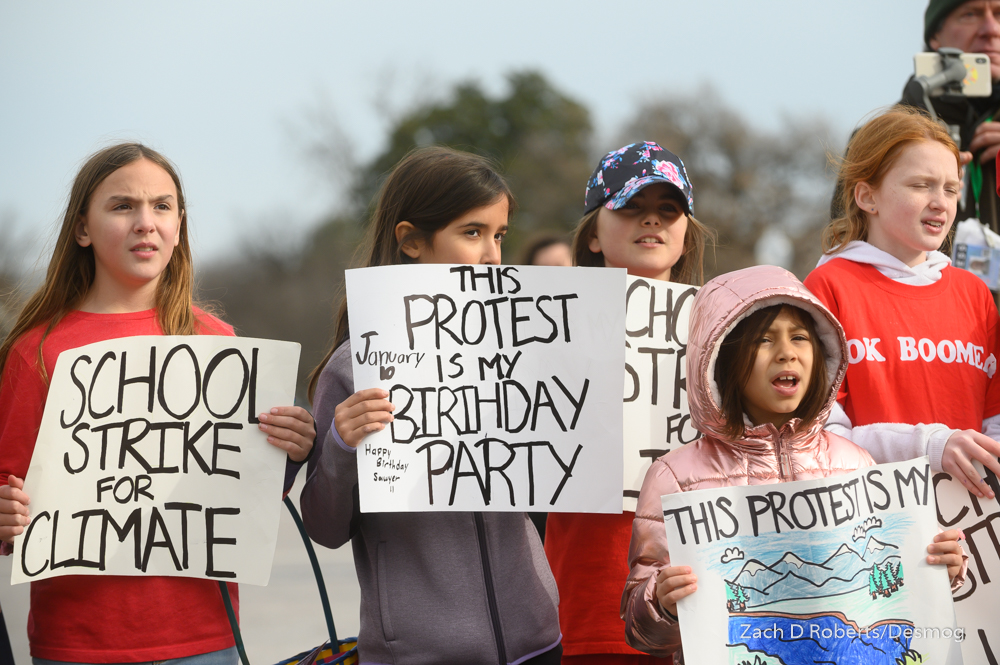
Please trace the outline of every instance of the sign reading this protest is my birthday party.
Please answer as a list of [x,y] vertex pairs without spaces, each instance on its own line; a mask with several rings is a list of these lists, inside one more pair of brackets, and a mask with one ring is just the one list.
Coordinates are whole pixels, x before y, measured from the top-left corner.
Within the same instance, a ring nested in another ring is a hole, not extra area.
[[946,567],[927,564],[927,547],[939,531],[935,518],[933,478],[926,458],[877,466],[826,479],[686,492],[661,497],[672,565],[690,565],[698,577],[698,591],[677,603],[686,662],[705,664],[754,663],[861,663],[872,664],[961,663],[961,641],[968,636],[956,621]]
[[30,500],[31,522],[15,541],[12,584],[69,574],[160,575],[210,578],[265,585],[268,581],[277,533],[285,453],[267,443],[265,434],[259,430],[257,416],[273,407],[293,404],[299,344],[219,336],[149,336],[113,339],[65,351],[57,360],[25,485]]
[[380,387],[390,392],[394,419],[383,431],[367,436],[358,448],[361,511],[398,511],[520,511],[621,512],[622,442],[622,394],[625,271],[612,269],[453,265],[447,264],[373,267],[346,272],[355,389]]
[[626,352],[624,406],[624,475],[623,506],[625,510],[634,511],[645,474],[654,459],[698,438],[700,434],[690,422],[686,389],[686,351],[690,310],[698,287],[652,279],[629,276],[626,294]]

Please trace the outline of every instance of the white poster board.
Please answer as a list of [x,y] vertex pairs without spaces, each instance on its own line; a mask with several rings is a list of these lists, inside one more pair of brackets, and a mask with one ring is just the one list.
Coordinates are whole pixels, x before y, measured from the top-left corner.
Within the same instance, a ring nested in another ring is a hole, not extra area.
[[478,511],[621,512],[622,442],[621,374],[624,363],[624,269],[449,265],[437,264],[378,267],[347,271],[346,278],[355,389],[379,387],[389,391],[395,420],[383,431],[367,436],[357,450],[361,511]]
[[[962,645],[965,665],[996,665],[1000,660],[1000,549],[1000,506],[996,499],[977,499],[946,473],[937,473],[934,478],[939,526],[945,529],[961,528],[965,536],[964,551],[969,557],[966,583],[955,597],[955,608],[958,624],[965,629],[965,640]],[[1000,485],[992,471],[983,473],[995,494],[1000,495]]]
[[882,465],[831,478],[680,493],[661,497],[672,565],[690,565],[698,576],[698,591],[677,603],[686,662],[704,665],[739,663],[829,663],[834,664],[961,663],[962,628],[957,628],[946,567],[928,565],[926,548],[937,534],[932,476],[927,458]]
[[701,435],[690,422],[686,386],[686,352],[690,311],[699,287],[628,275],[626,297],[626,364],[624,400],[624,471],[623,510],[634,512],[643,480],[653,460],[682,445],[695,440]]
[[54,368],[41,425],[24,486],[30,502],[31,522],[15,541],[12,583],[40,580],[59,575],[156,575],[194,577],[267,585],[276,540],[286,453],[268,444],[255,416],[273,407],[293,404],[300,345],[294,343],[223,336],[137,336],[104,341],[61,352]]

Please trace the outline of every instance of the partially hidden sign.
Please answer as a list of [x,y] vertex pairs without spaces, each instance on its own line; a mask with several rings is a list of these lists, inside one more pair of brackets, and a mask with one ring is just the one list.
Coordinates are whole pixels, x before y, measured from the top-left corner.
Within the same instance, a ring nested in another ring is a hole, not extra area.
[[624,400],[624,462],[623,509],[634,512],[645,474],[654,459],[696,439],[701,435],[690,422],[686,387],[686,350],[691,306],[698,291],[697,287],[652,279],[629,276],[626,294],[626,354]]
[[217,336],[144,336],[109,340],[61,352],[53,372],[40,430],[25,482],[32,520],[15,542],[12,584],[69,574],[158,575],[207,578],[267,585],[277,533],[286,453],[268,444],[255,416],[273,407],[293,404],[299,344],[265,340]]
[[624,363],[625,271],[617,269],[450,265],[437,264],[380,267],[346,271],[354,382],[356,389],[380,387],[388,391],[395,408],[392,425],[365,438],[357,450],[361,511],[482,511],[621,512],[622,442],[621,374]]
[[937,664],[962,663],[961,641],[967,636],[957,624],[946,567],[928,565],[926,548],[938,532],[935,516],[933,477],[926,457],[910,461],[881,465],[826,479],[686,492],[661,497],[672,565],[690,565],[698,576],[698,591],[677,603],[685,661],[709,665],[734,663]]
[[[955,607],[958,623],[964,630],[963,653],[965,665],[996,665],[1000,660],[1000,593],[997,586],[1000,581],[1000,505],[996,499],[980,499],[971,494],[947,473],[938,473],[934,477],[939,526],[944,529],[961,528],[965,536],[964,549],[969,558],[966,583],[955,596]],[[994,473],[975,464],[996,495],[1000,495],[1000,483]]]

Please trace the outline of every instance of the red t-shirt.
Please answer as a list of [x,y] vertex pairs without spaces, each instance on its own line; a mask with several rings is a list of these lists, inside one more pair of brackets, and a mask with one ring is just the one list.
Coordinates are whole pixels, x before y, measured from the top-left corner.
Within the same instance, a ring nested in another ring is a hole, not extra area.
[[881,274],[874,266],[836,258],[812,271],[804,283],[832,312],[842,324],[848,339],[850,364],[838,398],[855,427],[875,423],[942,423],[951,428],[981,430],[983,420],[1000,413],[1000,380],[993,380],[997,367],[999,314],[986,284],[969,272],[951,267],[944,268],[941,278],[932,285],[916,286],[898,283]]
[[[233,647],[234,640],[216,580],[175,577],[88,576],[70,575],[32,582],[28,632],[32,657],[50,660],[92,663],[155,661],[190,656]],[[47,385],[37,366],[37,352],[44,328],[38,327],[25,334],[10,351],[0,384],[0,484],[5,484],[10,473],[23,479],[28,469],[47,397]],[[60,352],[99,341],[130,336],[162,334],[154,310],[123,314],[97,314],[75,311],[68,314],[44,340],[43,358],[47,376],[51,375]],[[202,334],[234,335],[231,325],[198,311]],[[229,584],[230,593],[238,610],[237,584]]]
[[628,556],[634,512],[619,514],[549,513],[546,523],[544,548],[560,594],[559,615],[564,656],[596,654],[643,654],[625,643],[625,623],[620,617],[621,596],[629,573]]

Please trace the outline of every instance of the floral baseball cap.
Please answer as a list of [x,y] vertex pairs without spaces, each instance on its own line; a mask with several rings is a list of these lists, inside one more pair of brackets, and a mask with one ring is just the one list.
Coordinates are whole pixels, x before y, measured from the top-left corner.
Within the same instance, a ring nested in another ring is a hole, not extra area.
[[588,182],[585,195],[585,215],[602,205],[611,210],[616,210],[624,206],[635,193],[650,184],[664,182],[673,185],[681,195],[687,215],[693,214],[693,187],[683,162],[679,157],[655,143],[647,141],[640,143],[633,143],[611,152],[603,157]]

